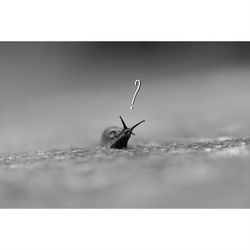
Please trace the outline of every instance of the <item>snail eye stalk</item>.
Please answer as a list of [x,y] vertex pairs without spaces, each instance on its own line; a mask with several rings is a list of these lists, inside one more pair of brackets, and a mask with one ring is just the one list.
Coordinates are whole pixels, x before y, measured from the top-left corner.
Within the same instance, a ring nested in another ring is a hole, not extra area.
[[123,125],[124,129],[127,129],[127,127],[124,121],[120,115],[120,117],[121,121]]
[[136,124],[129,129],[131,129],[131,133],[132,132],[134,128],[138,126],[140,124],[146,121],[144,120],[142,120],[142,121]]

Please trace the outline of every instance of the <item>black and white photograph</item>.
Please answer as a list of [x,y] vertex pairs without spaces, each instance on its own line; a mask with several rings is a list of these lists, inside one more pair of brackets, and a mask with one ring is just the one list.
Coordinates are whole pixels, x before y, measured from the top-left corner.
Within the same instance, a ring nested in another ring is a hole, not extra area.
[[7,250],[220,250],[249,250],[250,214],[250,115],[250,4],[248,0],[211,0],[207,1],[191,0],[157,0],[153,1],[131,0],[126,1],[74,0],[13,1],[1,1],[0,34],[0,249]]
[[248,114],[250,106],[250,43],[246,42],[1,42],[0,47],[0,102],[1,117],[0,124],[0,207],[5,208],[249,208],[250,171],[248,166],[250,158],[250,119]]

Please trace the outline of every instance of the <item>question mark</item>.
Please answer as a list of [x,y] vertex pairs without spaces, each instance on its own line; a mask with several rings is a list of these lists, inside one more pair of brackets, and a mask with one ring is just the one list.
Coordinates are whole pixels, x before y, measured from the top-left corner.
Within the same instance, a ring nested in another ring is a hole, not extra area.
[[138,87],[137,88],[134,94],[131,104],[130,108],[132,111],[134,103],[134,102],[137,95],[141,87],[141,81],[140,80],[136,80],[134,84],[136,84],[134,85]]

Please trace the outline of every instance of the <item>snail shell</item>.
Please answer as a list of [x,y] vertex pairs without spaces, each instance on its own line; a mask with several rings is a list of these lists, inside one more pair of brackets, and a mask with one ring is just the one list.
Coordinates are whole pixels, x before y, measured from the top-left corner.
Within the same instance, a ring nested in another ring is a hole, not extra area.
[[122,148],[126,148],[127,146],[128,141],[132,133],[134,136],[133,129],[143,122],[145,122],[145,120],[142,121],[134,125],[130,128],[129,129],[120,115],[120,117],[121,121],[123,125],[123,128],[117,127],[118,126],[113,126],[109,127],[103,131],[101,138],[101,146],[108,146],[111,148],[121,149]]

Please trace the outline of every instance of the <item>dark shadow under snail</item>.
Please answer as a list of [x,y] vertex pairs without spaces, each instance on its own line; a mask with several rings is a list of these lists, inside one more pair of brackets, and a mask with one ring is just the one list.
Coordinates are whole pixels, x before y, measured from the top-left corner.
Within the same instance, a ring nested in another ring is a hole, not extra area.
[[134,135],[133,131],[135,128],[136,127],[143,122],[145,122],[145,120],[143,120],[140,122],[134,125],[130,128],[129,129],[120,115],[120,117],[121,121],[123,125],[123,128],[122,128],[115,126],[108,127],[102,134],[101,141],[101,146],[109,146],[110,148],[114,148],[119,149],[126,148],[127,146],[128,141],[132,133]]

